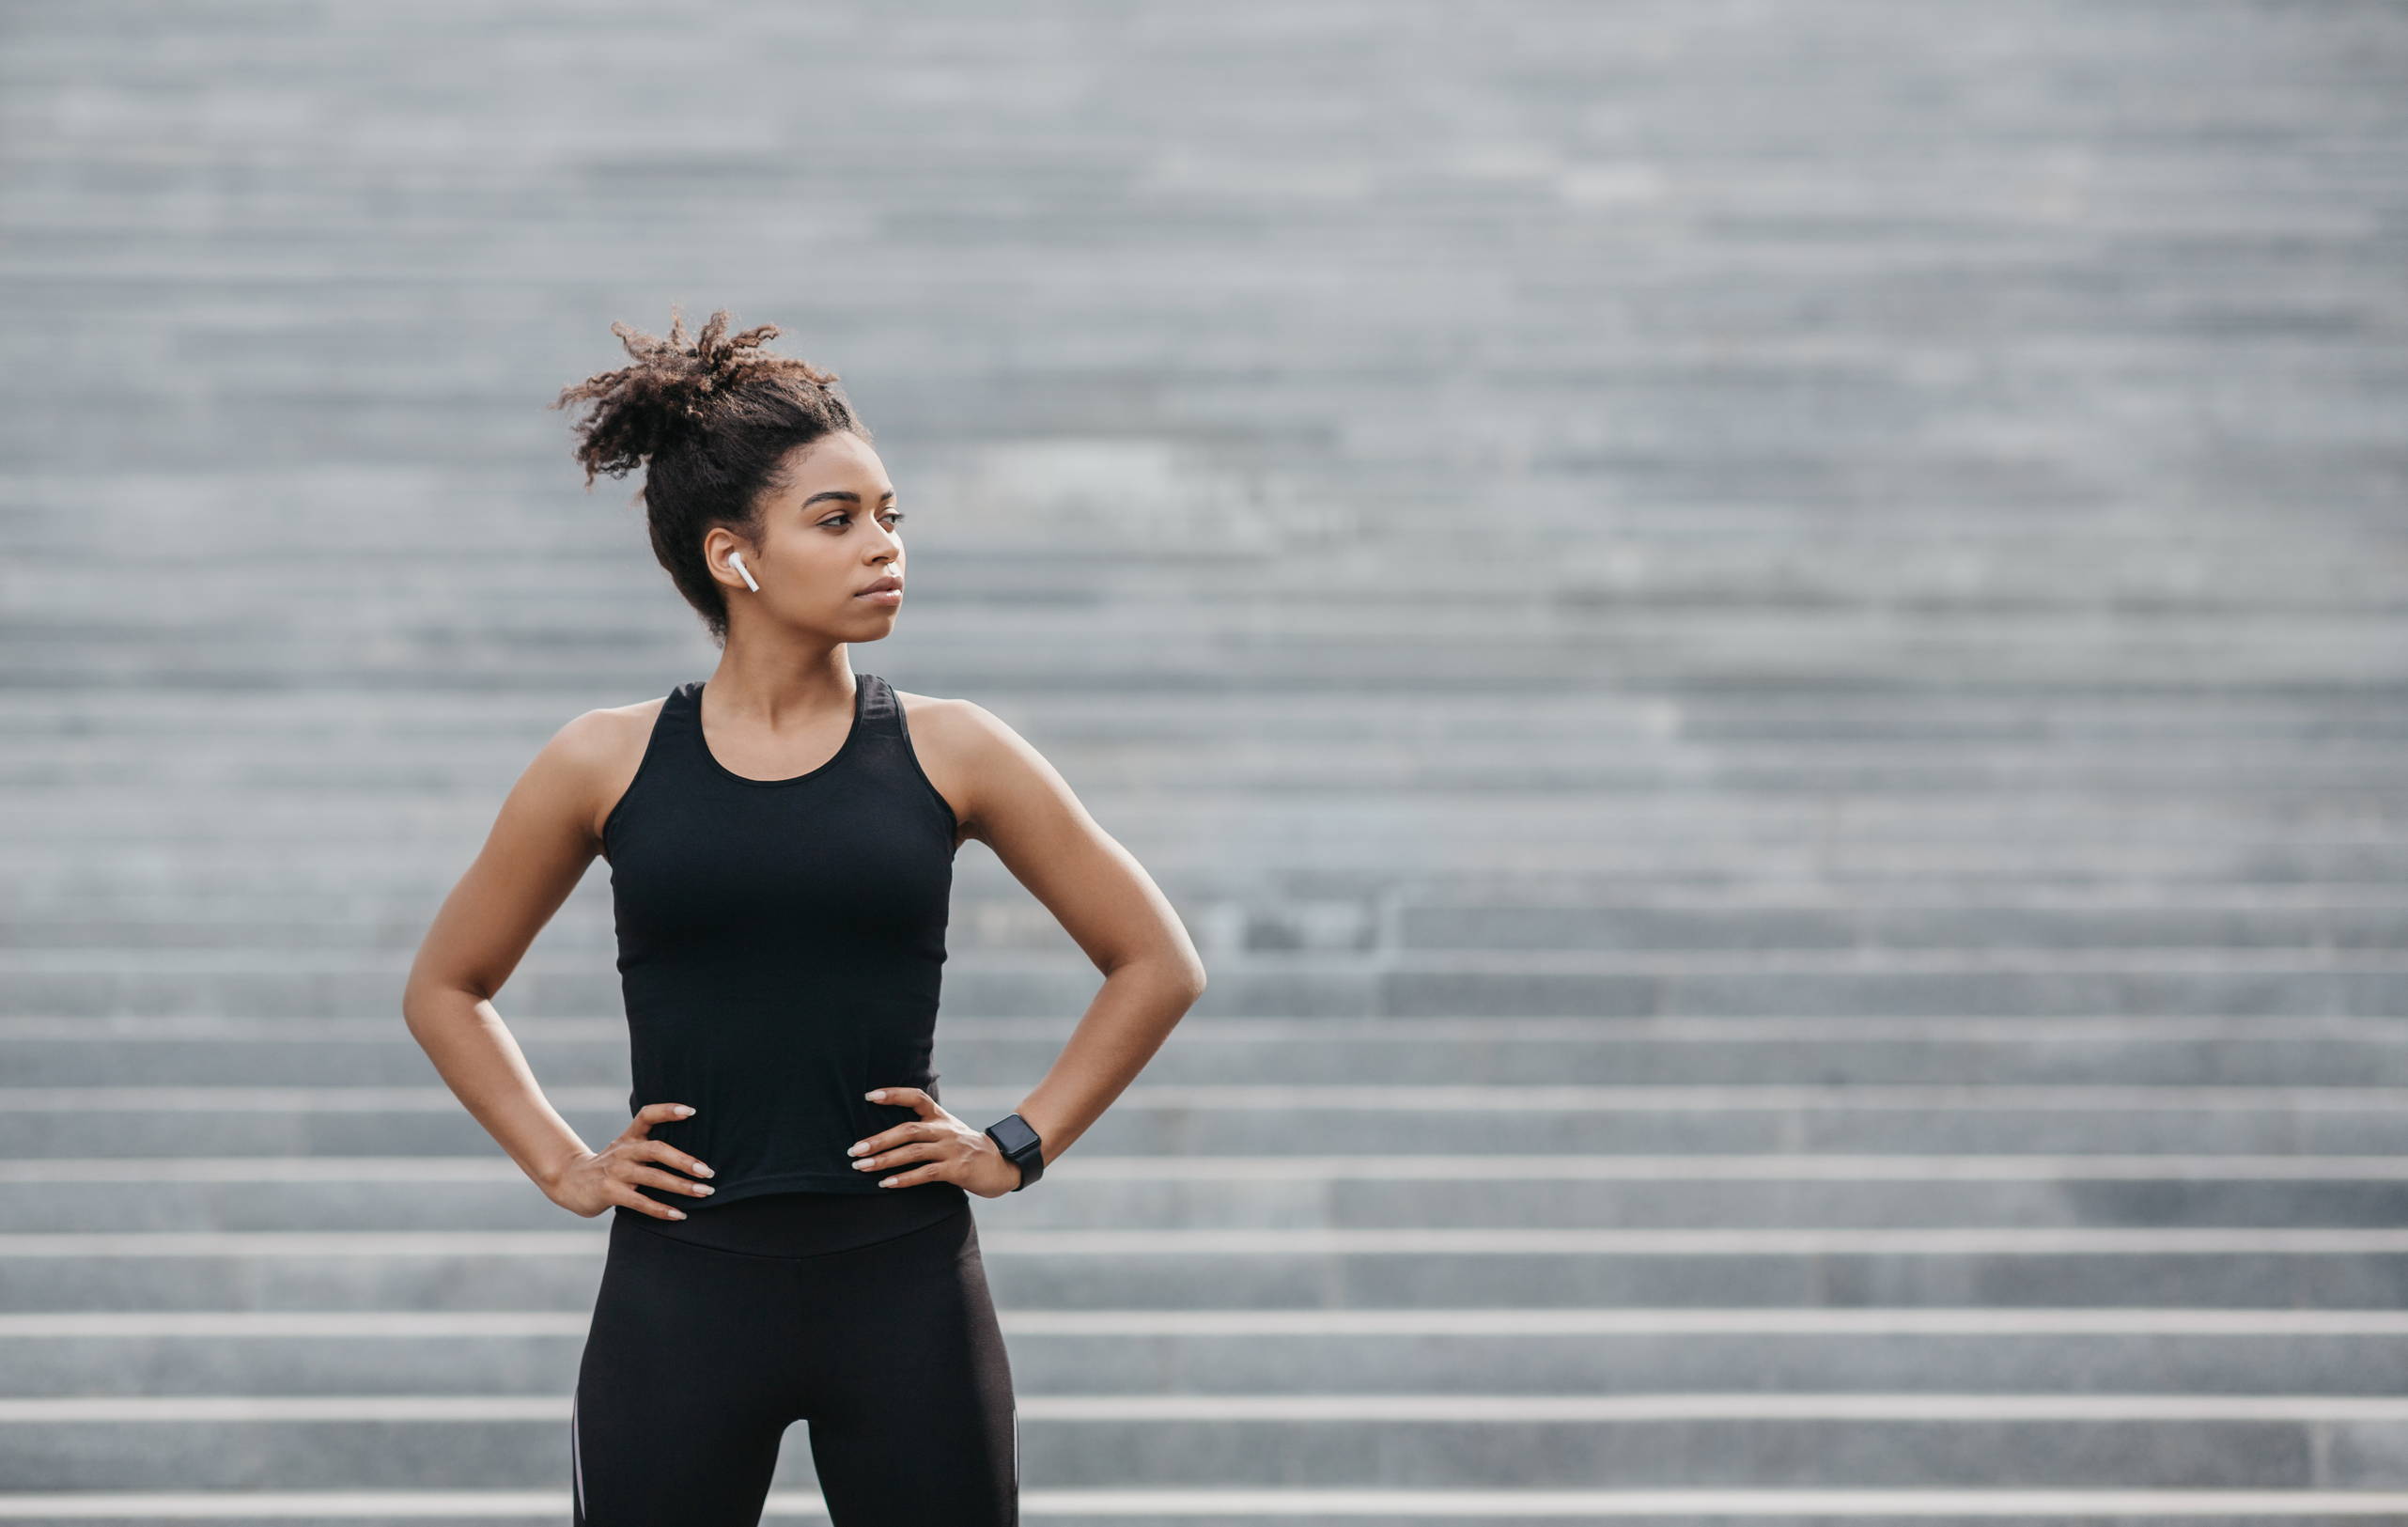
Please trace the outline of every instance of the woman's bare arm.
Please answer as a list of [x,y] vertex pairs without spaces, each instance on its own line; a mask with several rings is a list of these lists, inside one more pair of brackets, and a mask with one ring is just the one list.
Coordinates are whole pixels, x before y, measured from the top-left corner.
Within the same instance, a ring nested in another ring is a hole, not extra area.
[[[956,805],[964,834],[986,842],[1105,974],[1105,980],[1054,1064],[1017,1109],[1037,1131],[1049,1164],[1090,1128],[1139,1074],[1205,988],[1204,967],[1173,908],[1141,865],[1090,816],[1058,771],[1010,726],[972,702],[912,697],[907,720],[933,781]],[[924,1179],[908,1172],[894,1180],[906,1187]],[[896,1132],[909,1139],[915,1127],[907,1123]]]
[[461,1102],[548,1197],[588,1218],[622,1202],[661,1218],[683,1216],[633,1189],[638,1181],[687,1192],[697,1186],[646,1162],[665,1162],[700,1176],[710,1175],[701,1162],[642,1132],[674,1115],[675,1100],[649,1101],[622,1136],[594,1153],[547,1099],[492,1001],[538,933],[569,895],[599,849],[597,813],[610,780],[629,768],[629,727],[636,728],[635,751],[649,717],[634,712],[589,711],[563,726],[536,755],[505,799],[483,849],[443,904],[416,955],[402,997],[408,1028]]

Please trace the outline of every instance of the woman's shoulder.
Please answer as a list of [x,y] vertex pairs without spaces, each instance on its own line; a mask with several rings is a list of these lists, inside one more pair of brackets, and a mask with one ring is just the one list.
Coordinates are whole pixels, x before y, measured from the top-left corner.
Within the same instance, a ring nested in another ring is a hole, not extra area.
[[974,764],[997,748],[1020,740],[1006,723],[974,701],[958,697],[940,697],[893,689],[895,698],[904,714],[905,726],[924,764],[932,751],[967,764]]
[[661,695],[623,705],[588,709],[563,725],[554,742],[578,762],[607,773],[622,764],[630,774],[642,756],[669,696]]
[[580,782],[581,809],[598,844],[612,812],[637,774],[668,694],[618,706],[598,708],[584,711],[563,725],[547,747]]
[[1029,747],[1011,727],[985,708],[967,698],[932,696],[894,689],[911,751],[927,781],[945,800],[960,827],[956,844],[975,835],[983,787],[991,787],[999,771],[1011,768],[1011,751]]

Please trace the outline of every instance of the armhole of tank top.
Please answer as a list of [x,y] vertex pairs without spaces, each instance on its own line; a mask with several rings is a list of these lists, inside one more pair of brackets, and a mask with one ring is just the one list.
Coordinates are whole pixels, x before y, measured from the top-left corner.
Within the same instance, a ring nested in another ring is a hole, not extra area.
[[902,740],[904,753],[926,794],[943,815],[949,845],[949,851],[957,851],[960,822],[950,803],[930,779],[920,760],[909,730],[906,706],[898,694],[893,694],[891,684],[888,691],[893,694],[897,731]]
[[605,818],[600,835],[601,855],[606,863],[611,862],[610,847],[612,831],[640,784],[651,769],[660,745],[666,710],[676,698],[675,693],[665,697],[648,730],[645,749],[639,759],[638,768]]

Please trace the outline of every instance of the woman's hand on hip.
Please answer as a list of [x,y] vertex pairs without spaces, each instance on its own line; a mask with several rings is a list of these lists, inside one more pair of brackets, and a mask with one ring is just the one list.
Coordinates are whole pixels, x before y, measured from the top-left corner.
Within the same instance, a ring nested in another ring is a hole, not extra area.
[[848,1148],[854,1169],[864,1173],[907,1165],[911,1169],[879,1179],[880,1188],[899,1188],[947,1180],[983,1197],[996,1197],[1020,1187],[1021,1169],[1003,1155],[992,1137],[950,1114],[922,1088],[894,1085],[868,1093],[869,1100],[913,1108],[922,1115],[869,1136]]
[[652,1125],[688,1117],[695,1111],[683,1103],[645,1104],[624,1131],[601,1150],[572,1159],[545,1190],[554,1202],[588,1219],[620,1204],[660,1219],[684,1219],[686,1212],[638,1192],[636,1184],[660,1187],[701,1198],[715,1191],[709,1185],[676,1176],[649,1162],[661,1162],[698,1176],[710,1176],[712,1168],[672,1145],[647,1137]]

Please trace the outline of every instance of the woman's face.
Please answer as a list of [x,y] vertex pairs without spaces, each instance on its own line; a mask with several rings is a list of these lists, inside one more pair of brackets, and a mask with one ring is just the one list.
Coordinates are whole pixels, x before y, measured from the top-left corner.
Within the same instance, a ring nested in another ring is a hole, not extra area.
[[[710,531],[705,551],[722,584],[734,583],[728,598],[731,607],[750,600],[782,623],[826,633],[835,641],[874,640],[890,633],[899,609],[905,560],[894,491],[876,453],[858,434],[843,429],[789,454],[779,485],[764,492],[760,502],[761,539],[756,549],[721,526]],[[726,560],[729,552],[740,552],[760,590],[754,594]],[[891,578],[893,593],[875,593],[872,586]]]

